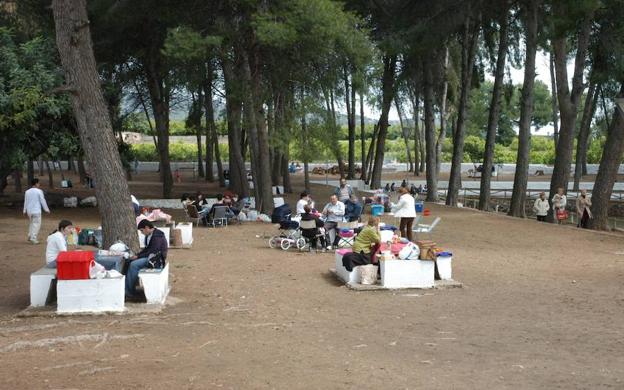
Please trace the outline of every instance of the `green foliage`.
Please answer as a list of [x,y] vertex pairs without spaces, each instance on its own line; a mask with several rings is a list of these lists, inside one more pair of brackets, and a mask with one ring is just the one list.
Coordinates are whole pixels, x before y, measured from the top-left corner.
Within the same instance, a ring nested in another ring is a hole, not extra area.
[[63,95],[50,93],[50,91],[62,84],[61,73],[58,66],[55,48],[50,40],[39,37],[20,43],[10,29],[0,28],[0,167],[2,171],[19,166],[29,157],[35,157],[46,151],[57,153],[65,148],[71,149],[77,144],[71,137],[67,136],[69,104],[68,99]]

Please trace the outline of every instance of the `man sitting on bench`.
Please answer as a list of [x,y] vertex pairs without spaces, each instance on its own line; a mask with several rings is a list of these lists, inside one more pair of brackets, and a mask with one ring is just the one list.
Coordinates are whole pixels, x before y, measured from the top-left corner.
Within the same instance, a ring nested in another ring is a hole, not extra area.
[[145,235],[145,248],[136,255],[129,258],[130,262],[126,276],[126,281],[125,294],[127,299],[137,299],[136,287],[139,271],[147,267],[150,255],[157,255],[159,252],[165,260],[166,259],[168,247],[167,241],[164,234],[161,230],[155,228],[152,222],[147,220],[141,220],[138,225],[138,229]]

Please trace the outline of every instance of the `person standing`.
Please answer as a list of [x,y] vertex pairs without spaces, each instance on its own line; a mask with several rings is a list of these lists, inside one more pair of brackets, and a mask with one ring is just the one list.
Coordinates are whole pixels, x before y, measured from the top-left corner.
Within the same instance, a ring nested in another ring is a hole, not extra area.
[[340,183],[339,187],[336,187],[334,193],[337,197],[339,201],[344,203],[345,202],[349,200],[353,194],[353,190],[351,186],[347,183],[346,179],[340,179]]
[[25,192],[23,214],[28,216],[30,220],[28,237],[28,241],[34,244],[38,244],[38,234],[40,230],[42,218],[42,210],[47,213],[51,213],[46,202],[43,191],[40,188],[39,180],[35,178],[32,181],[32,187]]
[[533,209],[536,214],[537,218],[537,221],[544,222],[546,219],[547,214],[549,209],[550,209],[550,206],[548,202],[545,198],[545,193],[541,192],[536,200],[534,204]]
[[398,191],[400,196],[398,203],[392,205],[391,210],[395,217],[400,219],[400,228],[401,236],[406,238],[410,241],[412,241],[412,228],[415,217],[416,217],[415,202],[414,198],[409,194],[409,190],[404,187],[400,187]]
[[[344,203],[340,202],[335,194],[330,196],[330,202],[323,208],[322,214],[326,217],[325,222],[325,226],[327,234],[330,234],[328,243],[330,243],[333,247],[337,246],[339,239],[337,228],[339,222],[343,222],[345,213],[345,207]],[[330,238],[333,231],[334,238],[332,239]],[[328,249],[332,249],[330,246]]]
[[567,218],[566,212],[567,198],[564,193],[564,189],[560,187],[557,191],[557,193],[553,196],[552,201],[553,206],[554,210],[554,214],[558,224],[562,224]]
[[576,200],[576,209],[578,221],[577,227],[584,228],[588,228],[589,219],[593,218],[590,208],[592,204],[591,199],[587,194],[587,190],[582,189],[580,195]]

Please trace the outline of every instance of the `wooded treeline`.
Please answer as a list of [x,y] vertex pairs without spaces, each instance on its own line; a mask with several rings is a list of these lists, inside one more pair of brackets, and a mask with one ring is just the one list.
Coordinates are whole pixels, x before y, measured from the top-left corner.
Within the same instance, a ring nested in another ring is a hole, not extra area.
[[[140,113],[148,120],[159,157],[164,197],[171,197],[173,185],[169,156],[170,114],[174,108],[188,107],[187,128],[193,128],[197,136],[200,176],[226,185],[217,140],[217,118],[225,117],[228,146],[229,188],[242,196],[250,195],[246,166],[251,166],[258,207],[266,213],[272,208],[271,185],[281,184],[290,192],[289,166],[291,146],[298,145],[305,167],[321,148],[331,150],[345,177],[362,179],[379,188],[389,129],[388,115],[392,107],[397,110],[409,165],[414,175],[426,174],[429,201],[438,201],[437,185],[444,139],[452,139],[452,165],[446,204],[457,206],[466,144],[475,92],[488,81],[487,123],[479,130],[485,142],[479,209],[488,210],[495,145],[518,130],[517,164],[510,215],[524,217],[532,128],[552,121],[556,152],[550,194],[573,181],[575,189],[586,169],[588,145],[600,135],[606,138],[593,194],[594,228],[606,230],[608,204],[624,149],[624,124],[618,104],[624,80],[624,11],[619,0],[586,0],[571,2],[548,0],[422,0],[348,0],[206,1],[90,0],[87,5],[93,50],[113,132],[119,134],[129,113]],[[37,91],[22,108],[1,99],[9,113],[0,120],[3,149],[20,153],[0,153],[0,177],[5,178],[26,162],[59,149],[80,162],[83,148],[76,144],[75,122],[62,92],[64,83],[57,70],[59,61],[45,41],[54,35],[52,15],[45,0],[25,0],[18,3],[3,1],[3,39],[14,48],[0,54],[3,93],[16,102],[25,97],[14,91],[27,83]],[[553,97],[548,104],[537,104],[536,59],[538,52],[549,56]],[[365,135],[364,104],[376,106],[380,113],[371,138]],[[347,113],[348,143],[347,154],[339,147],[339,113]],[[523,69],[525,78],[519,91],[511,82],[510,68]],[[19,131],[21,139],[37,139],[27,148],[18,148],[11,135]],[[37,43],[46,49],[29,58],[26,48]],[[224,102],[224,113],[216,112],[217,101]],[[361,165],[361,173],[356,176],[355,165]],[[62,146],[74,145],[70,154]]]

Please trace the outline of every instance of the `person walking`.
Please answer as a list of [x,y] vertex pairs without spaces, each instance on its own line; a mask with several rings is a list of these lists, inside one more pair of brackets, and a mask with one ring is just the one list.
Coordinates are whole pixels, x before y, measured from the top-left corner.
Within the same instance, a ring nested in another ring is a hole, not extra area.
[[416,216],[415,203],[414,197],[410,194],[408,189],[404,187],[400,187],[398,191],[400,196],[397,204],[392,204],[391,210],[395,217],[400,219],[400,228],[401,237],[405,237],[410,241],[412,241],[412,228],[414,220]]
[[27,215],[30,221],[28,236],[28,241],[34,244],[38,244],[38,234],[41,228],[42,216],[42,210],[47,213],[51,213],[46,202],[43,191],[40,188],[39,179],[33,179],[31,188],[25,192],[23,214]]
[[567,198],[564,193],[564,189],[560,187],[557,191],[557,193],[553,196],[552,201],[553,206],[554,210],[554,216],[558,224],[562,224],[567,218],[566,206],[567,204]]
[[587,190],[582,189],[580,195],[576,200],[576,211],[578,219],[577,227],[584,228],[588,228],[589,219],[593,218],[590,208],[592,204],[591,199],[587,194]]
[[547,213],[550,208],[550,206],[548,202],[545,198],[545,193],[541,192],[536,200],[534,204],[533,209],[536,214],[537,218],[537,221],[542,222],[546,220]]

